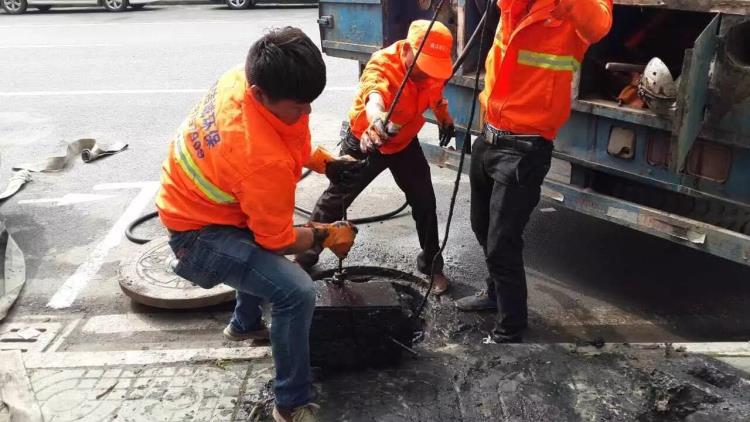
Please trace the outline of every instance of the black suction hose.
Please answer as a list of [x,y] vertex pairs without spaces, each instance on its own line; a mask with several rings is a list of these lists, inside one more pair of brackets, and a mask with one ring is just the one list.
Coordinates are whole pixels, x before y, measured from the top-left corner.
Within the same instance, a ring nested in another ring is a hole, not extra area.
[[[431,270],[430,284],[426,293],[418,310],[414,315],[415,319],[420,318],[434,285],[435,276],[438,260],[441,256],[447,244],[450,228],[452,221],[457,195],[460,185],[461,176],[465,159],[465,156],[471,140],[471,132],[470,128],[474,118],[479,87],[480,72],[482,67],[478,62],[475,76],[472,105],[467,125],[467,130],[464,135],[463,144],[458,165],[454,187],[450,203],[448,216],[446,222],[444,237],[439,251],[433,259]],[[480,39],[479,50],[481,52],[484,44],[486,20],[489,13],[490,5],[495,2],[488,0],[482,21],[482,26]],[[477,60],[481,62],[481,54],[479,54]]]
[[136,219],[129,224],[125,232],[127,239],[134,243],[139,244],[144,244],[152,240],[152,239],[141,238],[134,235],[133,230],[138,226],[149,220],[158,216],[158,212],[155,211],[148,214],[142,216]]
[[[353,224],[367,224],[375,222],[384,221],[394,218],[408,207],[408,203],[404,202],[401,206],[389,212],[372,216],[347,220]],[[301,214],[308,216],[308,217],[312,215],[312,211],[303,207],[295,205],[295,210]],[[304,180],[312,171],[308,169],[301,175],[300,181]]]
[[[136,236],[133,232],[138,226],[158,216],[158,212],[154,211],[138,218],[131,222],[126,229],[125,234],[126,238],[132,242],[138,244],[144,244],[152,240]],[[405,201],[401,206],[391,211],[381,214],[348,220],[353,223],[361,225],[370,223],[390,220],[396,217],[409,206]],[[295,205],[295,210],[301,214],[308,216],[308,217],[312,215],[312,211]],[[308,169],[301,176],[300,181],[302,181],[312,173],[312,171]]]

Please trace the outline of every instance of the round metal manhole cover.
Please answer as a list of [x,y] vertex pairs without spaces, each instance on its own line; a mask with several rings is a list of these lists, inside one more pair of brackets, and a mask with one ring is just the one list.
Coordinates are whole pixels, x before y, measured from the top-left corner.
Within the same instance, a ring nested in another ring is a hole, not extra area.
[[126,260],[121,268],[120,285],[125,294],[135,301],[153,307],[169,309],[189,309],[210,306],[234,300],[235,294],[231,287],[221,284],[211,289],[205,289],[190,282],[176,275],[172,269],[171,262],[176,259],[168,243],[168,238],[164,237],[147,242],[144,247],[145,252],[136,254],[130,259]]

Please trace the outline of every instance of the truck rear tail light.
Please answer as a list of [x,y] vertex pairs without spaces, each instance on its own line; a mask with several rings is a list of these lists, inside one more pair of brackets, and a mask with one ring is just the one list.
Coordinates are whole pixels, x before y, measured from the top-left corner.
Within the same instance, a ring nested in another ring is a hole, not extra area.
[[608,154],[619,158],[631,160],[634,156],[635,152],[635,148],[636,136],[634,130],[621,127],[613,126],[611,129],[609,141],[607,149]]
[[729,176],[732,160],[732,156],[731,149],[722,145],[706,141],[698,141],[695,142],[688,155],[686,167],[687,174],[720,182],[725,182]]

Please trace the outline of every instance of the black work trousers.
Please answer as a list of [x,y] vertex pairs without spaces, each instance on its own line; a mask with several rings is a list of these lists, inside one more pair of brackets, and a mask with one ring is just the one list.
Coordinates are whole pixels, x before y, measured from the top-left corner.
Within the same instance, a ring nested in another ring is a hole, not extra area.
[[[361,192],[382,172],[386,169],[390,170],[397,185],[403,191],[412,210],[412,216],[415,222],[420,246],[422,250],[417,259],[417,265],[420,272],[430,276],[433,259],[439,251],[439,245],[435,195],[431,180],[430,168],[419,143],[416,137],[404,150],[394,154],[373,153],[366,155],[361,151],[358,139],[349,133],[343,138],[340,155],[349,155],[358,159],[367,159],[367,164],[358,174],[354,181],[345,187],[339,184],[331,183],[318,200],[311,216],[312,221],[327,223],[342,220],[344,207],[348,208]],[[442,256],[437,258],[436,271],[442,273],[443,265]]]
[[527,288],[523,256],[523,233],[531,213],[539,202],[542,183],[551,165],[552,142],[538,142],[538,149],[517,149],[512,145],[496,146],[485,143],[481,135],[473,145],[470,174],[471,192],[471,220],[472,228],[484,251],[488,271],[487,288],[490,298],[497,300],[498,312],[493,335],[502,338],[512,338],[520,335],[527,325]]

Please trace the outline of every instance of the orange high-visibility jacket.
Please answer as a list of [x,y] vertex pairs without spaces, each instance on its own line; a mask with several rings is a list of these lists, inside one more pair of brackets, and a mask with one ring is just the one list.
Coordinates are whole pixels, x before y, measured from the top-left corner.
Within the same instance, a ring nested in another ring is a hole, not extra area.
[[[365,108],[368,96],[374,92],[379,93],[383,98],[386,110],[390,107],[407,70],[401,59],[401,52],[405,42],[401,40],[384,49],[375,52],[366,66],[361,76],[358,91],[353,105],[349,112],[350,126],[353,135],[359,139],[369,125],[366,114]],[[393,154],[399,152],[408,146],[421,129],[425,122],[423,115],[428,107],[432,109],[438,121],[444,121],[448,116],[447,101],[443,99],[443,91],[444,81],[431,78],[418,84],[408,80],[392,116],[392,122],[401,126],[399,133],[378,149],[384,154]]]
[[160,190],[156,202],[161,220],[167,228],[177,231],[195,230],[208,225],[225,225],[248,228],[253,232],[256,242],[263,247],[272,250],[282,249],[294,243],[293,216],[296,184],[311,153],[309,119],[305,116],[293,126],[286,125],[258,103],[247,88],[247,83],[243,68],[236,68],[223,75],[194,109],[182,125],[170,146],[169,156],[163,164]]
[[570,115],[571,91],[573,76],[578,70],[588,47],[602,38],[608,33],[612,23],[612,0],[576,0],[572,13],[561,20],[553,18],[551,12],[556,8],[554,0],[499,0],[497,4],[501,11],[501,20],[497,29],[493,45],[486,61],[485,86],[480,98],[484,113],[485,122],[496,128],[522,134],[534,134],[552,140]]

